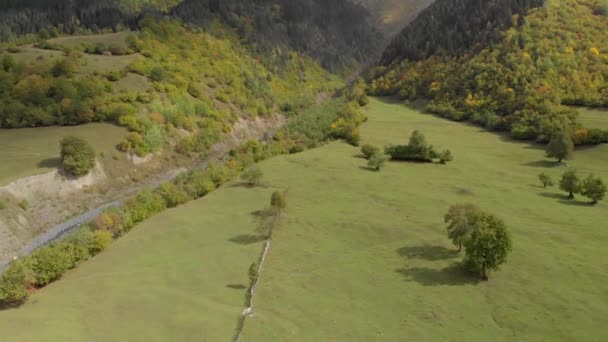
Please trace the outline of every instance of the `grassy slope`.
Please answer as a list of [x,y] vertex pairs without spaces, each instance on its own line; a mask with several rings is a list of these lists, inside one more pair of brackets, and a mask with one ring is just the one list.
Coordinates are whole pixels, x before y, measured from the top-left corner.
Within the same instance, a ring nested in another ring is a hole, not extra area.
[[0,160],[2,160],[2,168],[0,168],[0,186],[19,178],[49,171],[57,167],[59,160],[59,142],[64,136],[73,135],[83,137],[93,145],[97,152],[103,152],[107,154],[115,150],[115,145],[122,140],[127,133],[125,129],[109,124],[90,124],[85,126],[32,128],[12,130],[4,129],[0,130]]
[[604,109],[590,108],[581,107],[577,109],[579,113],[579,119],[583,126],[589,128],[593,128],[608,129],[608,110]]
[[79,47],[83,45],[88,44],[94,45],[98,43],[102,43],[106,45],[118,46],[126,49],[127,45],[125,40],[130,33],[129,31],[121,31],[123,32],[100,34],[91,35],[69,36],[61,37],[48,40],[51,43],[60,45],[66,47]]
[[[563,169],[546,169],[542,151],[529,145],[507,141],[497,135],[409,110],[405,107],[373,100],[368,110],[370,120],[362,129],[364,140],[377,144],[405,141],[413,128],[421,129],[435,145],[452,148],[457,160],[449,166],[393,163],[380,173],[366,171],[356,149],[339,142],[306,153],[275,158],[262,164],[267,182],[278,188],[289,188],[288,207],[283,225],[277,232],[257,292],[255,315],[246,321],[244,341],[445,340],[605,340],[604,318],[607,314],[608,293],[601,285],[607,281],[605,243],[608,233],[599,224],[606,216],[607,203],[592,207],[563,204],[558,191],[537,188],[536,174],[545,170],[557,176]],[[272,189],[247,189],[228,186],[201,200],[157,216],[124,237],[105,252],[37,294],[21,309],[0,312],[0,331],[10,341],[69,340],[79,341],[115,339],[141,341],[168,340],[230,340],[243,304],[245,289],[234,289],[226,285],[247,285],[246,270],[261,250],[261,242],[248,244],[253,231],[252,212],[264,206]],[[472,201],[502,216],[513,230],[515,249],[507,265],[487,283],[477,283],[454,266],[459,259],[445,237],[442,216],[449,204]],[[604,175],[608,174],[607,145],[579,152],[572,164]]]
[[80,266],[62,279],[32,297],[24,307],[16,310],[0,311],[0,330],[7,341],[106,341],[110,340],[131,341],[228,341],[232,338],[238,317],[244,307],[245,289],[248,284],[247,271],[250,264],[257,259],[263,244],[251,234],[253,223],[252,212],[263,208],[272,189],[249,190],[241,187],[229,186],[200,200],[159,215],[146,222],[111,246],[109,250]]
[[[600,224],[606,220],[608,204],[590,207],[563,202],[560,191],[537,188],[536,174],[546,171],[557,177],[563,168],[547,168],[542,151],[533,146],[509,141],[495,134],[481,131],[477,128],[418,113],[401,106],[373,100],[368,110],[370,121],[361,130],[364,141],[382,145],[392,142],[405,142],[412,129],[421,129],[435,145],[452,148],[457,160],[448,166],[392,163],[380,174],[360,169],[366,162],[355,157],[357,150],[340,142],[298,155],[278,158],[264,164],[264,171],[274,185],[290,186],[286,223],[276,234],[257,293],[255,316],[247,321],[244,336],[246,341],[443,340],[601,340],[608,337],[605,327],[608,293],[600,284],[606,283],[608,231]],[[442,217],[450,204],[472,201],[504,218],[513,232],[515,249],[507,264],[485,284],[463,275],[456,265],[459,260],[445,235]],[[607,145],[579,152],[572,165],[604,176],[608,175]]]

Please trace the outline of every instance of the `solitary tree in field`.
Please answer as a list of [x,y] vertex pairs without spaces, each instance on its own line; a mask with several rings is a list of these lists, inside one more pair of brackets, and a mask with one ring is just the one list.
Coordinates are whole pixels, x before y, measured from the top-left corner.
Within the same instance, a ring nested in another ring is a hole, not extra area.
[[380,171],[380,170],[384,165],[389,158],[386,154],[382,153],[384,152],[377,151],[370,157],[368,163],[368,167],[376,171]]
[[568,199],[574,199],[574,194],[580,192],[580,181],[576,172],[576,170],[569,170],[564,173],[560,181],[560,188],[564,191],[569,193]]
[[95,151],[91,145],[84,139],[76,137],[66,137],[60,141],[62,166],[67,173],[76,177],[80,177],[86,175],[95,165]]
[[607,187],[603,180],[598,177],[596,177],[591,173],[582,183],[581,190],[581,194],[591,199],[593,204],[596,204],[605,197],[607,191]]
[[256,165],[254,165],[247,167],[243,172],[241,176],[241,177],[247,184],[251,186],[255,186],[259,185],[263,177],[263,173],[260,168]]
[[457,247],[459,252],[460,252],[464,243],[474,224],[477,217],[481,212],[479,208],[472,204],[460,204],[451,206],[444,217],[444,221],[448,224],[447,228],[448,236]]
[[505,223],[500,219],[490,214],[483,213],[478,215],[476,221],[465,242],[465,264],[472,270],[480,273],[483,280],[487,280],[489,271],[497,270],[506,260],[508,255],[512,249],[512,240]]
[[574,149],[574,145],[572,139],[565,131],[561,131],[553,135],[547,147],[546,153],[547,157],[554,158],[558,159],[558,162],[561,163],[563,159],[567,159],[571,157]]
[[543,172],[544,173],[539,174],[538,177],[541,182],[542,183],[544,188],[547,188],[549,185],[549,187],[554,186],[554,183],[551,177],[547,174]]
[[278,209],[282,209],[286,208],[287,204],[284,193],[279,191],[276,191],[272,194],[271,199],[271,207],[274,208]]

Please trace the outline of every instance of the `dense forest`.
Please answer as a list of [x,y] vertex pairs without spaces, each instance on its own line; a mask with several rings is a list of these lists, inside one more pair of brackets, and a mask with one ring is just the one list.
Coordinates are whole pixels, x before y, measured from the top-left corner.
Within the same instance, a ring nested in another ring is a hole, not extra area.
[[319,60],[323,66],[336,71],[355,67],[361,63],[377,58],[383,41],[382,34],[376,29],[370,13],[366,8],[348,0],[323,1],[319,0],[294,1],[284,0],[264,0],[260,1],[238,0],[102,0],[98,1],[80,0],[52,0],[48,1],[34,0],[19,1],[13,0],[0,0],[0,41],[9,41],[25,34],[38,33],[46,38],[49,30],[52,34],[73,34],[84,28],[96,32],[104,29],[120,30],[125,28],[139,29],[141,20],[146,17],[160,18],[165,15],[208,29],[219,21],[231,27],[261,55],[287,55],[289,50],[294,50],[311,56]]
[[[542,6],[544,0],[437,0],[421,13],[418,18],[397,35],[383,54],[382,63],[386,66],[396,59],[403,58],[414,60],[424,59],[438,53],[446,54],[451,56],[461,53],[477,46],[485,47],[496,43],[501,39],[503,31],[513,25],[512,16],[517,14],[521,19],[530,8]],[[523,26],[523,21],[519,20],[518,24]]]
[[[427,110],[456,121],[472,121],[493,130],[507,130],[514,138],[546,141],[558,131],[567,131],[577,144],[608,142],[608,132],[592,127],[583,127],[578,123],[576,110],[566,105],[582,105],[594,107],[608,107],[608,35],[605,3],[594,0],[549,1],[545,6],[531,9],[523,16],[529,2],[500,1],[482,2],[501,12],[503,20],[493,15],[495,26],[491,25],[476,32],[471,23],[476,7],[471,5],[470,15],[455,16],[447,9],[456,8],[464,1],[446,0],[436,2],[411,24],[385,53],[383,62],[391,65],[377,67],[369,73],[370,93],[378,95],[397,95],[408,101],[419,99],[430,100]],[[394,47],[403,39],[405,43],[400,51]],[[450,37],[446,30],[464,34]],[[430,44],[421,44],[427,38]],[[427,31],[417,28],[425,27]]]
[[259,53],[279,55],[288,48],[312,56],[320,61],[324,67],[334,70],[354,66],[359,63],[372,60],[377,55],[382,43],[382,36],[374,26],[373,19],[367,9],[348,0],[336,0],[332,1],[318,0],[297,1],[285,0],[262,0],[258,1],[238,0],[185,0],[175,8],[174,13],[186,22],[207,26],[213,23],[210,19],[218,17],[236,29]]

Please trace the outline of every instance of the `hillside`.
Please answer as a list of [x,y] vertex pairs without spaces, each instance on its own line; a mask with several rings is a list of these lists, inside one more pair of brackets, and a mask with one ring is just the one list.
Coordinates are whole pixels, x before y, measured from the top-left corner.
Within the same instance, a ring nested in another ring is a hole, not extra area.
[[419,13],[429,6],[434,0],[351,0],[358,3],[359,3],[369,9],[376,18],[379,24],[379,28],[385,32],[385,38],[390,40],[406,25],[415,19]]
[[219,22],[234,29],[242,41],[246,42],[259,54],[264,54],[266,58],[282,57],[283,61],[291,50],[311,56],[319,61],[325,67],[336,71],[355,68],[361,63],[374,60],[383,44],[382,34],[374,27],[373,20],[368,10],[348,0],[323,1],[315,0],[295,1],[283,0],[265,0],[261,1],[235,0],[220,1],[200,0],[107,0],[96,1],[76,0],[53,0],[49,1],[33,0],[22,1],[0,0],[0,41],[23,40],[23,35],[38,33],[44,40],[50,35],[106,30],[139,29],[143,18],[150,17],[156,20],[167,16],[204,28],[208,30]]
[[596,127],[583,127],[577,119],[577,111],[563,105],[608,106],[608,66],[607,62],[608,22],[605,9],[595,0],[551,1],[539,8],[540,2],[502,0],[483,2],[483,6],[472,6],[472,1],[441,0],[435,3],[426,10],[399,35],[385,52],[382,61],[383,65],[373,70],[369,75],[371,93],[381,95],[397,95],[404,100],[426,99],[430,101],[427,110],[457,121],[468,120],[494,130],[508,130],[514,138],[545,141],[557,131],[567,130],[578,145],[608,142],[608,133]]

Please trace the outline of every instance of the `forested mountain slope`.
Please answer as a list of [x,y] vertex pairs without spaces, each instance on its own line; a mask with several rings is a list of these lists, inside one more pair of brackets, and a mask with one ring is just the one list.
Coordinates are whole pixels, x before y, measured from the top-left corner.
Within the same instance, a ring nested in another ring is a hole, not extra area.
[[165,14],[208,29],[219,21],[236,29],[240,37],[252,45],[257,52],[269,55],[280,55],[292,50],[307,54],[319,60],[323,66],[336,70],[352,67],[377,58],[383,43],[382,35],[374,26],[374,20],[367,9],[349,0],[335,0],[331,1],[317,0],[294,1],[288,0],[263,0],[259,1],[239,0],[96,0],[24,0],[0,0],[0,41],[8,41],[20,35],[51,30],[71,34],[81,29],[101,30],[108,29],[118,30],[125,27],[138,30],[141,19],[147,16],[159,18]]
[[241,0],[185,0],[175,8],[174,13],[185,21],[204,26],[212,25],[212,19],[218,17],[237,29],[240,35],[254,46],[256,50],[265,54],[279,55],[289,48],[309,55],[319,60],[323,66],[335,70],[375,59],[382,44],[382,36],[374,26],[374,20],[367,9],[348,0],[307,0],[303,1],[281,0],[261,0],[257,1]]
[[385,32],[385,38],[390,39],[402,29],[407,24],[414,20],[420,12],[430,5],[435,0],[351,0],[368,8],[377,19],[379,27]]
[[408,26],[386,51],[382,62],[385,66],[377,67],[370,75],[370,93],[381,95],[397,95],[406,100],[422,98],[430,100],[428,110],[454,120],[469,120],[496,130],[508,130],[515,138],[545,141],[557,131],[567,130],[578,144],[608,141],[608,133],[591,127],[584,130],[578,122],[576,111],[563,105],[608,106],[608,20],[605,2],[594,0],[576,0],[550,1],[540,8],[540,2],[501,0],[484,2],[478,1],[440,0],[427,9],[419,18]]

